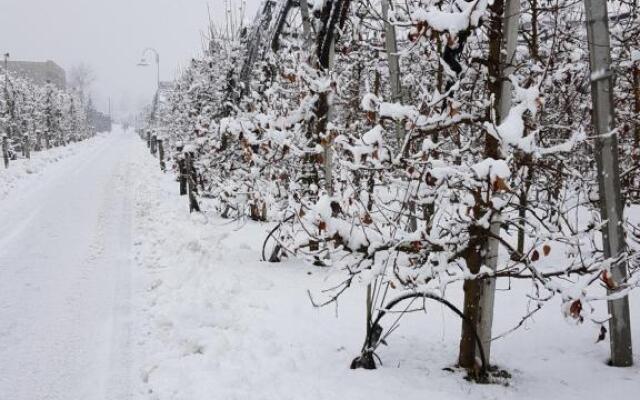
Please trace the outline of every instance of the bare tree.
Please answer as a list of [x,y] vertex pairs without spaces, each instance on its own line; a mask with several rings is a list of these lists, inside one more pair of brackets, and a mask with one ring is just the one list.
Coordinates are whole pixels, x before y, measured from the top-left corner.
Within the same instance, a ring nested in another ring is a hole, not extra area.
[[89,64],[81,63],[74,66],[71,70],[69,76],[69,84],[70,88],[76,90],[80,95],[81,100],[83,105],[87,97],[88,93],[91,86],[95,81],[96,77],[95,73],[93,69]]

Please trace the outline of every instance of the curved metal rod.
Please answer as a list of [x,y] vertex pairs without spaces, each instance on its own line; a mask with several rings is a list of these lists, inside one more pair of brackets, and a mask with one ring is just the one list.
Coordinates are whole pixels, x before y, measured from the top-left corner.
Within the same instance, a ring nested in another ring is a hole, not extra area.
[[378,324],[383,316],[394,307],[403,301],[414,298],[428,298],[441,303],[448,307],[452,311],[461,318],[464,322],[470,326],[475,338],[476,343],[479,351],[482,364],[481,369],[483,371],[487,370],[488,366],[481,340],[475,328],[464,314],[464,313],[447,300],[428,292],[414,292],[412,293],[407,293],[392,300],[388,303],[384,309],[380,310],[378,315],[373,324],[373,326]]
[[288,217],[277,224],[269,233],[265,239],[263,243],[262,250],[262,261],[268,261],[265,254],[266,246],[269,240],[275,233],[278,229],[280,229],[283,224],[289,221],[296,216],[293,214]]

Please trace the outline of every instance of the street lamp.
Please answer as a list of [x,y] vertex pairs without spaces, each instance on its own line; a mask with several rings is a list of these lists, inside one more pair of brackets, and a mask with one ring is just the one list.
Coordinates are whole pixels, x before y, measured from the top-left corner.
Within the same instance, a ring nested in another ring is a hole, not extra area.
[[145,49],[142,53],[142,57],[140,61],[137,65],[140,67],[146,67],[150,65],[146,58],[146,53],[150,52],[154,53],[155,57],[155,61],[157,66],[157,85],[158,91],[160,88],[160,59],[158,51],[153,48],[150,47]]

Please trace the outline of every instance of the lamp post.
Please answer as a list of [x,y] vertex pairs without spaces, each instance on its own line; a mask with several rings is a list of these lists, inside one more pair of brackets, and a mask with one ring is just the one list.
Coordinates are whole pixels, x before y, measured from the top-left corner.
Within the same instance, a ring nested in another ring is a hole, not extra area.
[[4,63],[5,85],[5,89],[9,88],[8,87],[8,64],[10,56],[10,54],[9,53],[5,53],[3,57],[4,57]]
[[155,56],[155,60],[157,67],[157,87],[159,91],[160,85],[160,59],[158,51],[153,48],[150,47],[143,50],[142,57],[140,61],[137,65],[141,67],[146,67],[150,65],[147,61],[146,56],[147,52],[152,52]]

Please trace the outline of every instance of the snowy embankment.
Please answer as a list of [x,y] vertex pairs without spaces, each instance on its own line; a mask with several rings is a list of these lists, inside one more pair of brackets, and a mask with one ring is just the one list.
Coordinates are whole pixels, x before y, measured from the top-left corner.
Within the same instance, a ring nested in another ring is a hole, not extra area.
[[0,200],[6,198],[11,191],[22,181],[27,178],[34,179],[35,183],[38,178],[29,178],[38,176],[51,164],[56,163],[73,155],[80,153],[85,152],[100,146],[108,134],[104,133],[83,141],[70,144],[66,146],[53,148],[41,151],[33,151],[31,154],[31,159],[25,159],[11,160],[8,168],[4,168],[4,165],[0,165]]
[[[161,174],[154,159],[148,157],[136,190],[134,243],[140,312],[137,353],[139,377],[138,398],[195,400],[264,399],[284,400],[345,399],[474,399],[478,398],[515,399],[585,399],[600,398],[633,399],[640,388],[640,359],[636,356],[636,367],[616,370],[605,365],[608,355],[608,340],[595,344],[599,327],[589,323],[577,327],[562,318],[559,300],[552,302],[519,330],[494,344],[492,361],[513,374],[508,385],[477,385],[464,380],[464,374],[442,370],[453,365],[457,355],[460,321],[436,304],[429,305],[427,313],[416,313],[404,318],[379,354],[384,364],[376,371],[350,370],[349,363],[359,354],[364,334],[365,288],[356,288],[346,293],[337,307],[314,309],[308,299],[307,288],[316,293],[327,287],[328,270],[308,266],[299,261],[270,264],[259,261],[262,242],[268,227],[264,225],[225,221],[206,213],[189,215],[187,201],[177,195],[178,185],[170,174]],[[517,282],[501,281],[497,295],[494,333],[498,334],[513,327],[527,311],[526,289]],[[633,294],[632,309],[635,342],[640,349],[640,296]]]

